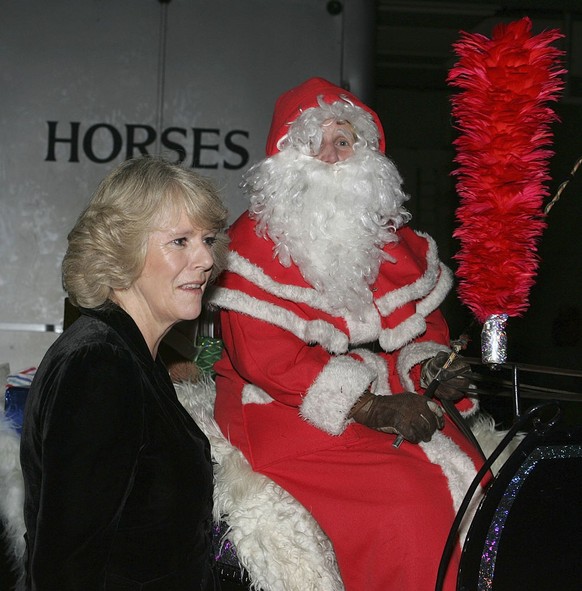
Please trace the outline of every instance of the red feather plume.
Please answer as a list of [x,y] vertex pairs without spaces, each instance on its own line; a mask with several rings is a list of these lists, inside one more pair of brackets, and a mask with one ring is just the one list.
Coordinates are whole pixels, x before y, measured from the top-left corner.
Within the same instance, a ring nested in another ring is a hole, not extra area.
[[549,45],[564,35],[553,29],[531,37],[531,19],[524,18],[516,22],[496,26],[491,39],[483,35],[464,33],[454,47],[459,60],[449,73],[448,83],[463,90],[452,97],[452,112],[461,135],[455,140],[457,189],[460,199],[456,214],[459,224],[453,235],[460,240],[461,248],[454,258],[458,261],[459,297],[481,323],[493,314],[522,315],[528,307],[529,292],[535,281],[538,265],[537,244],[546,225],[542,205],[548,192],[544,185],[549,180],[548,161],[553,153],[549,148],[552,138],[550,124],[558,118],[548,104],[556,100],[563,87],[561,60],[563,52]]

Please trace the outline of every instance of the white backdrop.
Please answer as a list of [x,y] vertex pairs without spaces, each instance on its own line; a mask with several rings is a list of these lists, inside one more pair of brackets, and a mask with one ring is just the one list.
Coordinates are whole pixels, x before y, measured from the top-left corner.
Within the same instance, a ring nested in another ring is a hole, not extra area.
[[[347,83],[352,91],[369,101],[372,84],[374,0],[198,0],[59,0],[24,0],[3,3],[0,24],[0,283],[0,362],[9,361],[13,372],[38,363],[62,324],[64,294],[60,279],[60,265],[66,245],[66,235],[100,180],[118,163],[143,149],[175,159],[181,154],[185,164],[216,180],[234,220],[247,206],[237,187],[247,166],[264,156],[264,145],[276,96],[311,76],[323,76],[336,83]],[[340,5],[340,14],[328,8]]]

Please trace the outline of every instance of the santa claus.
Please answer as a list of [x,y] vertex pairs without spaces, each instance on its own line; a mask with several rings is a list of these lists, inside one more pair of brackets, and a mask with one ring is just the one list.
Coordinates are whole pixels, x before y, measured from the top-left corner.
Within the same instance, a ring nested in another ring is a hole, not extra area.
[[[422,394],[449,354],[449,332],[439,307],[452,285],[452,273],[439,261],[436,244],[427,234],[410,229],[401,178],[393,162],[384,155],[384,134],[377,114],[350,93],[321,78],[313,78],[282,95],[277,102],[267,143],[267,157],[247,171],[242,185],[250,198],[250,208],[231,226],[229,263],[211,300],[220,307],[224,353],[217,365],[215,417],[224,435],[245,454],[253,469],[270,477],[305,505],[331,540],[347,591],[426,591],[434,589],[439,562],[455,513],[481,462],[477,452],[443,411],[440,400],[452,401],[464,415],[475,411],[474,402],[465,397],[467,364],[457,358],[431,400]],[[455,589],[457,552],[450,567],[444,589]],[[401,447],[393,446],[396,436],[406,439]]]

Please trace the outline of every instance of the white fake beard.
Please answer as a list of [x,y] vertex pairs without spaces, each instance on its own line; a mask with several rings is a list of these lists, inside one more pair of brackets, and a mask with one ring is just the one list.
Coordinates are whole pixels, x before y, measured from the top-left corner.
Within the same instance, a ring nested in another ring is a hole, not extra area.
[[387,242],[398,240],[394,231],[410,219],[410,215],[401,205],[408,197],[401,189],[402,180],[393,163],[384,156],[374,151],[361,149],[346,161],[331,165],[300,153],[293,148],[289,148],[253,166],[246,175],[243,186],[251,195],[250,213],[257,221],[257,233],[267,235],[275,244],[274,253],[285,267],[295,262],[306,281],[324,295],[332,310],[343,313],[347,311],[361,318],[372,301],[372,295],[369,286],[377,277],[381,262],[387,258],[382,249]]

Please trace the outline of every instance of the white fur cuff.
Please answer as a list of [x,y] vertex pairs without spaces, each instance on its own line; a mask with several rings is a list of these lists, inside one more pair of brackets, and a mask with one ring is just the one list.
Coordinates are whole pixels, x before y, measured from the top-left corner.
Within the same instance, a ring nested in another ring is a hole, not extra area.
[[305,419],[319,428],[333,435],[338,435],[342,433],[348,423],[348,414],[353,405],[372,382],[376,379],[377,375],[371,368],[351,357],[345,356],[338,356],[331,359],[307,392],[300,409],[301,414]]

